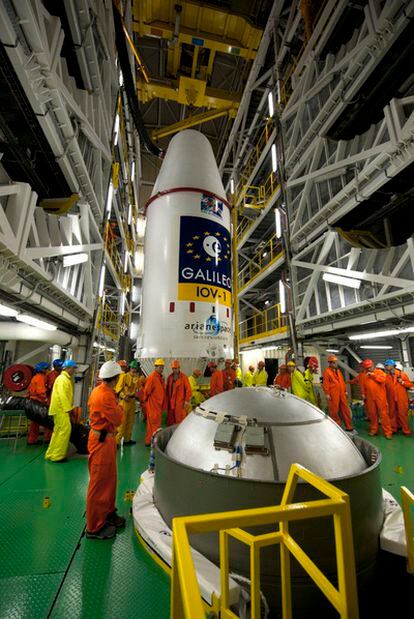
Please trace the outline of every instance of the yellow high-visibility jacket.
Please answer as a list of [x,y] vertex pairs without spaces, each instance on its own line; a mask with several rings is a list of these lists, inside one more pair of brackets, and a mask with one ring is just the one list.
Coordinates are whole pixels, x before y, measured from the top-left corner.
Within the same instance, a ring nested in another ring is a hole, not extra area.
[[316,406],[318,405],[317,399],[313,384],[314,375],[308,367],[305,371],[304,378],[308,391],[307,396],[305,399]]
[[243,381],[243,386],[245,387],[249,387],[253,386],[253,384],[254,374],[249,370],[244,374]]
[[70,412],[73,408],[73,388],[74,382],[71,376],[70,376],[64,369],[56,379],[53,386],[49,411],[49,415],[57,415]]
[[256,386],[267,386],[268,375],[267,370],[264,369],[260,370],[256,370],[253,376],[253,385]]
[[199,386],[196,378],[192,375],[188,377],[192,393],[192,404],[194,407],[202,403],[205,399],[204,395],[201,392],[200,386]]

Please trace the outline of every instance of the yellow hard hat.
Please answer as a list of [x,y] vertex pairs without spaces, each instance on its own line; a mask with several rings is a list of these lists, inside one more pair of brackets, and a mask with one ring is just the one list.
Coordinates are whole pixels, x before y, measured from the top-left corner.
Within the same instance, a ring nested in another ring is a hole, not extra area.
[[159,358],[155,360],[154,365],[157,366],[165,366],[165,361],[161,358]]
[[295,367],[296,365],[297,364],[293,361],[289,361],[287,364],[288,368],[289,366],[292,367],[292,366]]

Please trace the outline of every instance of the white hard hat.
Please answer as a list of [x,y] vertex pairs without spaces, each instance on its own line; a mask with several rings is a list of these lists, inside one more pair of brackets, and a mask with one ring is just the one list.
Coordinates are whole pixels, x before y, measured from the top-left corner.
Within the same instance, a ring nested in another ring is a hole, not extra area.
[[384,364],[380,363],[377,363],[376,366],[376,368],[384,370],[385,368]]
[[112,378],[121,374],[122,370],[120,366],[117,362],[113,361],[106,361],[101,367],[99,373],[99,378],[104,379]]
[[396,362],[396,369],[397,369],[401,371],[403,370],[403,367],[401,363],[400,362]]

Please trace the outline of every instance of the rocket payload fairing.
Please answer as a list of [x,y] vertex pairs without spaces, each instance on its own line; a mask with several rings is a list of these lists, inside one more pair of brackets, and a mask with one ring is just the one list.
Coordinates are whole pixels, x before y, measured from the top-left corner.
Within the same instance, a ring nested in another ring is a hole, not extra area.
[[230,210],[210,142],[203,134],[193,130],[184,130],[171,140],[146,210],[147,220],[145,240],[145,266],[143,279],[141,333],[138,347],[141,351],[141,357],[149,359],[157,357],[188,359],[232,357],[233,350]]

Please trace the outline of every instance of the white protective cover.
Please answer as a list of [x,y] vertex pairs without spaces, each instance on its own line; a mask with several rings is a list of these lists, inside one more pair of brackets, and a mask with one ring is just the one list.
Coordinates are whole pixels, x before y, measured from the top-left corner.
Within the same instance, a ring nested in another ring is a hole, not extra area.
[[172,139],[153,191],[153,197],[162,191],[178,190],[155,198],[148,206],[145,242],[145,268],[143,277],[141,331],[138,346],[141,358],[216,358],[233,356],[230,211],[224,202],[225,194],[211,146],[207,138],[198,132],[187,129]]
[[[172,532],[162,518],[153,502],[154,475],[147,470],[142,474],[139,486],[133,500],[133,515],[135,528],[146,543],[170,568],[172,564]],[[211,606],[213,602],[213,595],[220,598],[220,572],[219,568],[197,551],[192,548],[192,556],[202,597]],[[240,593],[240,587],[230,577],[229,581],[230,603],[234,604],[238,602]]]
[[390,493],[384,489],[382,490],[383,496],[384,522],[380,537],[380,545],[382,550],[401,556],[407,557],[407,548],[404,522],[402,509],[398,503]]

